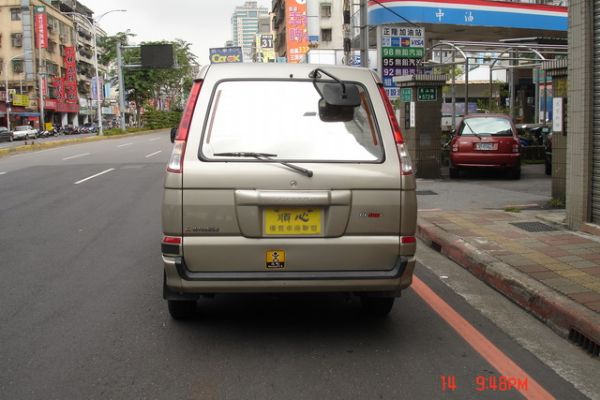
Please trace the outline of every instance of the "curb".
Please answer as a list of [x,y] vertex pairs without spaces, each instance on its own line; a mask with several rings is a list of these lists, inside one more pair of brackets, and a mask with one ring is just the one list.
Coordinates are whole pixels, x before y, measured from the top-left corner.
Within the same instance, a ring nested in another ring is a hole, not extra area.
[[163,131],[165,129],[159,129],[157,130],[152,130],[135,132],[118,135],[104,136],[93,136],[82,138],[78,138],[59,140],[12,147],[4,148],[0,149],[0,158],[10,155],[19,153],[37,151],[57,147],[68,145],[104,140],[116,139],[120,138],[137,136],[155,133]]
[[417,227],[417,236],[427,245],[455,262],[470,272],[478,278],[533,315],[563,337],[569,337],[573,328],[596,343],[600,343],[600,316],[596,313],[570,299],[566,296],[517,270],[513,267],[497,259],[486,252],[479,250],[459,237],[443,230],[430,223],[419,220]]

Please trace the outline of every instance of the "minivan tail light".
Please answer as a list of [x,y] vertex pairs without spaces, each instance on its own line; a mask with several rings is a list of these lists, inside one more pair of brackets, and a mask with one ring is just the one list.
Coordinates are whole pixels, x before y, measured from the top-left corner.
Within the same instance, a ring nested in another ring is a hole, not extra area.
[[400,161],[401,171],[402,175],[412,175],[414,171],[412,162],[407,148],[404,142],[400,127],[395,116],[394,110],[392,105],[383,86],[379,83],[378,88],[386,109],[387,116],[390,123],[395,140]]
[[178,255],[182,252],[180,252],[182,241],[182,237],[176,236],[168,236],[164,235],[161,244],[161,253],[169,255]]
[[394,110],[392,105],[383,86],[379,84],[379,90],[386,109],[387,114],[390,122],[394,137],[397,144],[401,144],[404,143],[400,127],[395,116]]
[[183,173],[183,163],[187,140],[192,120],[194,110],[198,99],[202,84],[202,81],[195,81],[192,86],[183,115],[182,116],[180,124],[178,128],[170,160],[168,164],[167,171],[175,173]]

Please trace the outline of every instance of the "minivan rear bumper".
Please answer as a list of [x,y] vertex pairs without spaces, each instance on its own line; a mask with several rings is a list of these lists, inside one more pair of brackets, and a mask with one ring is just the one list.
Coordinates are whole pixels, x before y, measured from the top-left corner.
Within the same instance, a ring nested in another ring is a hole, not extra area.
[[308,271],[304,272],[282,271],[238,272],[193,272],[188,270],[182,257],[175,257],[163,256],[165,272],[165,299],[173,299],[211,293],[252,292],[270,293],[293,292],[379,292],[398,293],[411,285],[415,263],[414,257],[399,256],[395,265],[390,271]]

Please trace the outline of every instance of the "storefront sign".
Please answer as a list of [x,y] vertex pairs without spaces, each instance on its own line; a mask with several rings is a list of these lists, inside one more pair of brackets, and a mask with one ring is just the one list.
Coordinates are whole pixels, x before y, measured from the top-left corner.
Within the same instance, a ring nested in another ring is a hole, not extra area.
[[307,9],[306,4],[306,0],[286,0],[285,2],[287,53],[287,62],[292,63],[299,63],[308,51]]
[[68,103],[78,103],[77,76],[77,65],[75,48],[72,46],[64,48],[64,64],[65,70],[64,83],[65,101]]
[[15,93],[12,97],[12,105],[14,106],[18,106],[29,107],[30,104],[28,95],[16,94]]
[[36,48],[48,48],[48,31],[47,27],[48,23],[46,11],[45,6],[35,6],[35,28]]

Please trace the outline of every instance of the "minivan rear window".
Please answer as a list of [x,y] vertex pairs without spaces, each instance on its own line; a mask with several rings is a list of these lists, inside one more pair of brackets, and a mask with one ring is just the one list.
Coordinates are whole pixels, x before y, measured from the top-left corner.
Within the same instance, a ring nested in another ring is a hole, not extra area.
[[323,121],[319,113],[319,104],[320,96],[311,81],[281,81],[237,80],[220,82],[214,90],[210,108],[205,126],[200,156],[209,160],[222,160],[230,157],[214,155],[224,153],[251,152],[271,154],[273,159],[299,162],[303,161],[318,162],[334,161],[345,162],[381,162],[383,158],[383,150],[376,122],[367,91],[357,83],[362,104],[354,108],[352,120],[342,121]]

